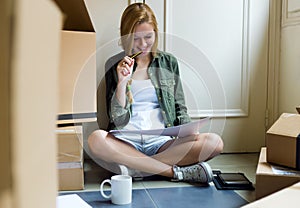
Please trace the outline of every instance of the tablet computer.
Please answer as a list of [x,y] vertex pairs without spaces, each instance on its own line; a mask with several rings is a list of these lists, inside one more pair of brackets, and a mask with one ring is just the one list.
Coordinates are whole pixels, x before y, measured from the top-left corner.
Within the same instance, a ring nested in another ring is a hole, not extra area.
[[215,171],[214,174],[213,181],[217,189],[226,190],[252,190],[255,188],[254,187],[251,181],[242,173],[223,173],[220,171]]
[[240,173],[221,173],[218,175],[223,184],[232,185],[242,185],[251,184],[251,182],[246,178],[244,174]]

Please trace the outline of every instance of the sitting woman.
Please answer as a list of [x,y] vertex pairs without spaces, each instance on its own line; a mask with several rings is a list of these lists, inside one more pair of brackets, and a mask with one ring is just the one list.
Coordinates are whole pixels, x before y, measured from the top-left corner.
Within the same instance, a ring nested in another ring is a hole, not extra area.
[[[107,110],[110,122],[107,130],[96,130],[88,137],[88,144],[93,156],[104,161],[121,164],[133,169],[149,174],[156,174],[168,177],[173,180],[206,183],[212,181],[212,171],[209,165],[205,162],[219,154],[223,148],[222,138],[214,133],[200,133],[181,138],[172,136],[127,135],[119,133],[113,135],[107,131],[114,129],[124,129],[128,130],[145,129],[154,129],[179,125],[192,121],[187,113],[177,60],[173,55],[158,50],[158,31],[156,18],[150,7],[143,3],[136,3],[128,6],[121,17],[121,43],[124,51],[110,58],[106,63],[106,92]],[[138,56],[133,58],[132,55],[141,52]]]

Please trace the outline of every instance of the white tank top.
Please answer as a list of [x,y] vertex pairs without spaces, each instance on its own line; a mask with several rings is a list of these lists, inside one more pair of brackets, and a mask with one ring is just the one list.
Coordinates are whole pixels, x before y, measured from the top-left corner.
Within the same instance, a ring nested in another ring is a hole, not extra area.
[[164,128],[164,123],[163,119],[159,105],[155,89],[150,79],[145,80],[133,80],[131,85],[131,89],[133,96],[134,101],[132,105],[132,115],[128,124],[123,128],[129,130],[138,129],[142,129],[146,130],[151,129]]

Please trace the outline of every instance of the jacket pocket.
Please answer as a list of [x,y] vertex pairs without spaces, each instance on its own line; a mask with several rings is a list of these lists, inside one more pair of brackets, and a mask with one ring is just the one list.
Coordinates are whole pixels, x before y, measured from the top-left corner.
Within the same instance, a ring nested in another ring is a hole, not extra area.
[[173,79],[162,79],[159,81],[162,88],[167,88],[171,90],[174,90],[175,80]]
[[173,101],[174,103],[174,92],[175,80],[173,79],[162,79],[158,82],[160,82],[160,85],[161,89],[164,99],[169,102]]

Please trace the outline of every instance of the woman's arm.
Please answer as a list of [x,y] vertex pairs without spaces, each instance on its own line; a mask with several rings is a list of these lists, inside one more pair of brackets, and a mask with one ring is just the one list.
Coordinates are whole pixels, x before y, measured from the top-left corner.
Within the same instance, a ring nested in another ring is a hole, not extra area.
[[[115,57],[113,57],[107,61],[105,65],[106,73],[105,77],[106,83],[106,104],[107,112],[110,122],[110,128],[123,127],[128,122],[130,111],[130,105],[127,100],[126,91],[126,85],[130,76],[131,71],[130,71],[132,67],[126,64],[132,60],[127,57],[123,58],[121,61]],[[124,66],[124,60],[126,63]]]

